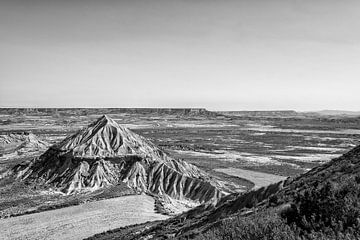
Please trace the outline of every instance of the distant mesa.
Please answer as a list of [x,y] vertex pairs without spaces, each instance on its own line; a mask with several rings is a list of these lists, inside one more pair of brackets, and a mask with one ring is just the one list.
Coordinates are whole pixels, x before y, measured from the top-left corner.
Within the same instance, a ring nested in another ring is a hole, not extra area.
[[321,111],[315,112],[321,115],[336,116],[360,116],[360,111],[352,111],[336,110],[323,110]]
[[52,146],[38,158],[26,165],[19,165],[13,168],[19,179],[28,180],[44,183],[66,194],[72,194],[87,191],[91,191],[123,183],[138,193],[147,193],[157,198],[162,210],[169,213],[176,212],[176,208],[180,209],[194,206],[206,202],[215,202],[227,193],[222,184],[195,166],[180,160],[173,159],[156,146],[152,142],[120,125],[110,118],[104,115],[89,126],[66,138],[59,143]]
[[229,116],[251,117],[256,117],[254,118],[261,117],[267,118],[280,117],[294,117],[301,116],[301,114],[295,111],[291,110],[272,110],[274,111],[268,110],[270,111],[220,111],[217,113]]
[[144,114],[165,115],[169,115],[192,116],[215,116],[220,115],[215,112],[209,111],[203,108],[1,108],[0,113],[5,114],[13,115],[18,114],[30,114],[41,115],[58,114],[63,116],[76,115],[86,115],[107,114]]

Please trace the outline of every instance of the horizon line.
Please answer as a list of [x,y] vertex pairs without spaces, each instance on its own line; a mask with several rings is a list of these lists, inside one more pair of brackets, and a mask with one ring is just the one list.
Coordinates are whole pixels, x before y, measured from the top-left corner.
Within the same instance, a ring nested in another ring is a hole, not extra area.
[[243,111],[243,112],[247,111],[252,112],[270,112],[279,111],[286,112],[284,111],[305,112],[313,112],[332,111],[353,112],[360,112],[360,110],[335,109],[327,109],[307,110],[285,109],[265,109],[267,110],[261,109],[235,109],[237,110],[231,109],[232,110],[219,109],[215,110],[209,109],[205,107],[28,107],[16,106],[18,107],[10,106],[0,106],[0,109],[196,109],[200,110],[201,109],[214,112],[223,112],[221,111],[230,112],[235,112],[239,111],[239,112]]

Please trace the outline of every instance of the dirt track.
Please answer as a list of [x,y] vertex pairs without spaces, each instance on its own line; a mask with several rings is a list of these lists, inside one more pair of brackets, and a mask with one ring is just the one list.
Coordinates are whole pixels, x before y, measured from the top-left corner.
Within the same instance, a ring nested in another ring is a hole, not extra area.
[[136,196],[128,196],[88,203],[82,205],[69,207],[60,209],[0,220],[0,239],[59,239],[82,239],[98,233],[123,226],[154,220],[166,219],[166,216],[158,214],[154,212],[154,201],[151,197],[144,195],[138,195]]

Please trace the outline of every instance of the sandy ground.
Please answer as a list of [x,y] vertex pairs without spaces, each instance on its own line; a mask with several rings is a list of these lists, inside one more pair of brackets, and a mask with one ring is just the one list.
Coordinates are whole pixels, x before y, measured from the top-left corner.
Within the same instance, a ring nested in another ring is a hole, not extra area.
[[175,152],[179,154],[197,157],[201,157],[212,158],[228,162],[235,162],[239,160],[239,159],[242,160],[254,163],[263,164],[271,163],[272,164],[279,164],[281,163],[275,160],[270,157],[265,156],[261,156],[249,153],[244,152],[230,151],[216,151],[216,150],[211,153],[203,152],[192,151],[182,150],[174,150]]
[[0,219],[0,239],[40,239],[75,239],[81,239],[112,229],[128,225],[149,221],[166,219],[167,217],[154,212],[154,199],[145,195],[137,195],[135,196],[128,196],[98,201],[70,207],[27,215],[6,219]]
[[254,124],[246,124],[249,125],[245,128],[242,129],[244,129],[253,131],[264,132],[274,132],[293,133],[304,133],[323,134],[342,134],[346,135],[349,134],[359,135],[360,134],[360,130],[358,129],[351,129],[331,130],[317,130],[297,129],[284,129],[275,127],[270,125]]
[[254,188],[258,188],[269,185],[270,184],[278,182],[286,179],[286,177],[265,173],[247,170],[236,168],[220,168],[218,169],[213,169],[216,171],[222,172],[226,174],[243,178],[248,180],[254,183],[255,184]]

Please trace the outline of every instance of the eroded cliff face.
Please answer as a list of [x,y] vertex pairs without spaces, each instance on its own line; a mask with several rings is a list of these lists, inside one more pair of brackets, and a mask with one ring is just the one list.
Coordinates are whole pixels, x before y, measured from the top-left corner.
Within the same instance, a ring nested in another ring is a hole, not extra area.
[[187,207],[192,207],[205,202],[216,203],[225,193],[223,185],[195,166],[172,158],[148,140],[121,126],[107,116],[103,116],[93,123],[73,135],[66,138],[61,142],[51,147],[37,159],[35,159],[27,165],[19,165],[14,168],[18,178],[42,182],[66,194],[72,194],[87,191],[92,191],[125,182],[128,187],[139,193],[145,192],[156,197],[165,212],[176,212],[177,207],[171,207],[171,205],[183,205]]
[[21,157],[31,156],[43,153],[50,146],[47,142],[40,139],[35,135],[30,132],[22,132],[20,133],[13,133],[4,135],[0,135],[0,147],[1,145],[0,154],[0,159],[11,159]]

